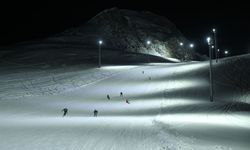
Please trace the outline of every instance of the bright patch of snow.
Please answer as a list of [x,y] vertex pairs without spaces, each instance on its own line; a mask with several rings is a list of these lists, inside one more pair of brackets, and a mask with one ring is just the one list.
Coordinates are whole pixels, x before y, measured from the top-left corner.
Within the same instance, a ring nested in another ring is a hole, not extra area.
[[[220,150],[249,150],[250,128],[249,106],[245,103],[237,103],[223,100],[231,97],[225,97],[218,99],[215,94],[215,102],[211,103],[209,99],[208,76],[207,77],[208,67],[207,62],[192,62],[185,64],[153,64],[133,66],[106,66],[99,68],[82,69],[79,66],[71,71],[66,69],[46,72],[28,72],[15,74],[3,75],[1,81],[2,85],[0,107],[0,149],[23,150],[32,149],[63,150],[80,149],[99,150],[113,149],[118,150],[139,150],[143,149],[172,150],[205,150],[209,149]],[[230,88],[224,85],[224,88],[219,91],[223,94],[230,93]],[[68,108],[68,114],[63,118],[61,109]],[[93,117],[93,112],[96,108],[98,112],[97,117]],[[51,94],[46,94],[43,89],[50,90]],[[31,93],[28,97],[26,92]],[[110,95],[110,100],[106,98]],[[121,91],[123,95],[119,96]]]

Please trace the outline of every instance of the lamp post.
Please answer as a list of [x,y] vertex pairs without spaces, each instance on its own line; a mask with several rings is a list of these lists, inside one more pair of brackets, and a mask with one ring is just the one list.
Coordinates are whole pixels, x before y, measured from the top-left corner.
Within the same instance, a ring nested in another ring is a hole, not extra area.
[[101,68],[101,46],[103,43],[103,41],[101,40],[98,41],[99,49],[99,56],[98,63],[98,67]]
[[210,64],[209,70],[210,76],[210,101],[213,102],[213,77],[212,62],[212,42],[210,37],[208,37],[207,40],[209,48],[209,54],[210,62],[209,60]]
[[147,40],[146,45],[147,43],[148,51],[148,55],[147,60],[148,58],[148,63],[150,63],[149,48],[150,43],[151,45],[151,41],[149,40]]
[[216,64],[218,62],[217,51],[216,53],[217,47],[217,33],[215,28],[213,28],[212,31],[213,31],[214,41],[214,45],[216,58]]
[[220,56],[219,57],[220,53],[220,49],[217,49],[216,54],[217,52],[216,58],[217,62],[218,60]]

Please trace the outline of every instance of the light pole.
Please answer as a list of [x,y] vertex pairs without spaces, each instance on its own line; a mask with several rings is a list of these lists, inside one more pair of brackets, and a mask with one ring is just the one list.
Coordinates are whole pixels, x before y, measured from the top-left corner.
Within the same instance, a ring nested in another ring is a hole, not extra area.
[[180,42],[179,44],[182,48],[184,47],[184,49],[183,49],[184,59],[183,57],[181,61],[186,61],[187,59],[187,55],[188,53],[185,45],[185,48],[184,46],[184,43],[183,42]]
[[101,40],[98,41],[99,49],[99,56],[98,63],[98,67],[101,68],[101,46],[103,43],[103,41]]
[[210,36],[209,38],[208,36],[207,40],[209,48],[209,52],[210,64],[209,70],[211,71],[209,71],[210,75],[210,101],[213,102],[213,79],[212,75],[213,77],[212,63],[212,44]]
[[148,53],[148,58],[147,56],[148,60],[148,63],[150,63],[149,48],[150,43],[151,45],[151,41],[149,40],[147,40],[146,45],[147,43]]
[[217,51],[216,53],[217,47],[217,34],[215,33],[217,33],[215,28],[213,28],[212,31],[213,31],[214,41],[214,45],[216,58],[216,64],[218,62]]
[[220,49],[217,49],[216,54],[217,52],[216,58],[217,63],[219,58],[220,53]]

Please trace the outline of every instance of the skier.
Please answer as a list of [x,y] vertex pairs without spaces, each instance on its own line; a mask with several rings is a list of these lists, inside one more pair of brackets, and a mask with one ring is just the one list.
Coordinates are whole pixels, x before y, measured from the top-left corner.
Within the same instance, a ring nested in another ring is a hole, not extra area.
[[141,72],[144,74],[144,71]]
[[126,103],[129,104],[130,104],[128,100],[129,99],[126,99]]
[[63,113],[63,117],[67,115],[68,111],[68,109],[66,108],[64,108],[62,109]]
[[107,99],[110,100],[110,96],[108,95],[107,94]]
[[98,112],[95,108],[94,113],[94,117],[97,117]]
[[123,97],[123,93],[121,91],[120,93],[120,97]]

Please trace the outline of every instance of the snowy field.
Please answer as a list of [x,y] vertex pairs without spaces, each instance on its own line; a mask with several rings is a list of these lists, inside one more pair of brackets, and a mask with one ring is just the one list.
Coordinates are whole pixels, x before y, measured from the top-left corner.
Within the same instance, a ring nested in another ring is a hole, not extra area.
[[[42,71],[21,71],[17,73],[2,73],[0,81],[0,150],[144,150],[148,149],[153,150],[250,150],[250,112],[249,99],[246,95],[242,100],[242,92],[236,90],[229,84],[215,81],[215,102],[211,103],[209,99],[208,62],[191,62],[189,63],[156,63],[136,65],[116,66],[106,66],[100,69],[83,66],[76,66],[68,68]],[[69,110],[66,116],[62,118],[62,110],[65,106]],[[98,110],[98,117],[93,117],[94,108]],[[217,79],[225,76],[217,74]],[[108,93],[111,100],[106,99]],[[119,96],[121,91],[124,96]],[[129,104],[124,101],[128,100]]]

